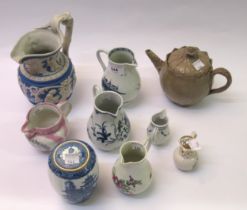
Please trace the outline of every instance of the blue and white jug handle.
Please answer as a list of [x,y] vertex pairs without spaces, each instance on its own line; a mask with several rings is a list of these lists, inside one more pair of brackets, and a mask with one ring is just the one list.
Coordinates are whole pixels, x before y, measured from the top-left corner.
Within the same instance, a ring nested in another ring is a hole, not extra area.
[[108,52],[106,50],[100,49],[98,51],[97,49],[96,56],[97,58],[104,71],[105,71],[107,67],[106,66],[102,59],[100,54],[103,53],[107,55],[108,57]]

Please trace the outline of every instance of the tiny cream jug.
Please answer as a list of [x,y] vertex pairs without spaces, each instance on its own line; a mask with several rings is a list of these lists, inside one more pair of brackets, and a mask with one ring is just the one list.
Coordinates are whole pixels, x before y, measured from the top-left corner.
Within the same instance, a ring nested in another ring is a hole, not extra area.
[[[72,63],[69,57],[68,52],[71,40],[73,24],[73,19],[69,13],[66,12],[59,15],[54,16],[48,25],[43,27],[37,28],[21,37],[15,46],[11,53],[11,57],[19,64],[18,73],[18,82],[23,93],[32,104],[35,104],[43,102],[58,103],[66,100],[70,98],[76,81],[75,71]],[[60,24],[65,25],[65,33],[64,35],[60,28]]]
[[123,143],[129,139],[130,129],[130,123],[128,118],[123,108],[122,109],[123,104],[123,100],[121,96],[117,93],[112,91],[103,91],[96,86],[93,87],[94,97],[94,109],[88,121],[87,128],[88,135],[93,144],[98,148],[102,150],[109,151],[114,150],[120,147]]
[[[137,63],[135,59],[134,54],[130,49],[126,48],[114,48],[109,52],[102,50],[98,50],[96,54],[99,62],[104,70],[104,74],[102,80],[102,88],[105,90],[110,90],[118,93],[123,97],[124,103],[133,100],[137,95],[140,89],[140,77],[137,71]],[[105,53],[108,57],[108,65],[106,66],[103,61],[101,57],[100,53]]]
[[196,140],[197,134],[194,132],[191,133],[193,134],[181,137],[179,141],[180,146],[175,149],[174,154],[174,161],[177,168],[182,171],[190,171],[194,169],[198,161],[198,155],[197,150],[199,150],[201,149],[198,142]]
[[44,152],[48,152],[52,150],[57,144],[64,141],[68,134],[68,128],[66,116],[68,115],[71,110],[71,104],[68,102],[63,102],[57,105],[49,103],[40,103],[35,106],[28,112],[26,121],[21,129],[32,146],[39,150]]
[[49,156],[48,162],[49,170],[48,172],[51,183],[56,192],[64,198],[68,202],[73,204],[83,202],[87,200],[92,196],[94,191],[96,187],[99,174],[99,169],[95,152],[92,147],[88,144],[86,142],[74,139],[70,139],[57,145],[52,151]]
[[120,149],[120,156],[115,163],[112,170],[112,177],[113,181],[116,186],[123,194],[132,195],[136,195],[141,193],[148,189],[151,183],[152,179],[152,169],[150,164],[146,157],[148,151],[151,143],[151,138],[147,138],[149,139],[143,144],[133,141],[127,142],[122,145]]
[[[147,129],[147,134],[148,136],[153,135],[152,144],[157,145],[162,145],[168,143],[168,142],[170,138],[170,133],[168,123],[168,118],[165,110],[160,111],[160,112],[153,115],[150,123]],[[154,136],[153,133],[155,130],[156,134]]]

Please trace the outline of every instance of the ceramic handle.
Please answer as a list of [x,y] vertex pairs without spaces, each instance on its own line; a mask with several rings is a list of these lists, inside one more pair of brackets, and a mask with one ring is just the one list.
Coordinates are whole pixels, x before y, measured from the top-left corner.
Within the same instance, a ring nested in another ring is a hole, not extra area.
[[101,88],[97,85],[94,85],[93,88],[93,94],[95,98],[96,96],[103,92]]
[[[68,52],[71,40],[72,33],[73,29],[73,19],[69,12],[66,12],[59,15],[54,16],[50,23],[52,30],[53,30],[58,33],[60,37],[63,41],[63,47],[62,49],[64,54],[68,56]],[[61,23],[66,27],[64,36],[60,28],[60,23]]]
[[71,112],[72,108],[72,104],[67,101],[63,102],[61,102],[58,104],[57,105],[62,112],[64,116],[66,116]]
[[154,140],[154,138],[158,131],[158,128],[155,127],[152,132],[147,139],[144,144],[144,146],[146,149],[146,151],[148,151],[150,147]]
[[29,129],[28,126],[28,121],[26,121],[21,128],[21,131],[29,138],[33,138],[36,134],[36,129],[35,128]]
[[213,78],[216,74],[219,74],[225,77],[227,81],[225,85],[221,87],[215,89],[211,89],[209,93],[209,94],[213,94],[222,92],[226,90],[231,84],[232,82],[232,78],[230,72],[224,68],[219,68],[215,69],[212,73],[212,80]]
[[96,55],[98,60],[102,67],[104,71],[106,70],[106,66],[102,59],[100,54],[103,53],[107,55],[108,55],[108,52],[105,50],[99,49],[101,50],[97,50]]

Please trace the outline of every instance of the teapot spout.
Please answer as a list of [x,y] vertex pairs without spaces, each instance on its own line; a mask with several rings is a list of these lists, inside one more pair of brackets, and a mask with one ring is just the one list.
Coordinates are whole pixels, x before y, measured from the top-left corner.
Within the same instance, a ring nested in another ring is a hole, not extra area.
[[148,49],[145,51],[147,55],[150,59],[156,68],[158,72],[160,72],[162,68],[162,66],[164,63],[164,61],[159,58],[152,50]]

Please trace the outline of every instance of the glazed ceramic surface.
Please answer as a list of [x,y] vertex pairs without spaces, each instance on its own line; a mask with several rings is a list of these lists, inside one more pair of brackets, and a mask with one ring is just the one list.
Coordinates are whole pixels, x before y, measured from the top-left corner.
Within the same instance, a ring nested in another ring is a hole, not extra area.
[[174,161],[177,168],[182,171],[189,171],[193,170],[196,165],[198,161],[198,154],[196,150],[200,149],[198,145],[194,146],[196,147],[191,146],[190,142],[194,139],[196,138],[196,134],[194,133],[193,132],[191,136],[184,136],[179,139],[180,146],[175,149],[174,154]]
[[123,103],[123,99],[118,93],[111,91],[101,91],[94,85],[94,95],[95,93],[94,102],[94,109],[88,121],[87,128],[88,135],[90,139],[96,147],[102,150],[109,151],[114,150],[120,147],[123,143],[129,139],[130,127],[130,123],[128,118],[125,112],[122,107]]
[[[36,104],[42,102],[47,102],[56,103],[67,100],[71,97],[73,89],[75,85],[76,79],[74,68],[68,56],[68,51],[72,34],[73,20],[69,13],[63,13],[63,14],[55,16],[47,26],[40,28],[38,28],[24,35],[18,42],[11,53],[11,57],[20,64],[18,70],[18,80],[22,91],[31,103]],[[60,29],[60,28],[60,23],[66,26],[65,36]]]
[[[140,77],[137,71],[137,64],[133,53],[130,49],[126,48],[114,48],[109,52],[102,50],[97,50],[97,57],[104,71],[104,74],[102,80],[102,89],[107,90],[115,91],[123,97],[124,103],[133,100],[137,95],[140,89]],[[101,53],[105,53],[108,57],[108,63],[109,64],[105,65],[100,55]]]
[[[168,123],[168,118],[165,110],[162,110],[162,111],[153,115],[150,123],[147,129],[147,134],[148,136],[153,135],[152,143],[155,145],[161,145],[165,144],[169,141],[170,137],[170,133]],[[155,135],[152,133],[155,132]]]
[[135,195],[139,194],[143,192],[150,186],[152,179],[152,169],[150,164],[146,157],[147,152],[151,143],[152,142],[148,141],[143,145],[137,142],[131,141],[132,142],[127,142],[121,146],[120,151],[120,156],[115,163],[113,167],[112,173],[112,177],[113,181],[118,189],[123,193],[129,195]]
[[65,140],[65,139],[68,134],[68,128],[66,116],[67,116],[71,109],[71,104],[68,102],[64,102],[56,105],[49,103],[41,103],[35,106],[28,112],[26,121],[22,127],[22,131],[25,135],[29,142],[37,149],[41,151],[48,152],[52,150],[57,144]]
[[[227,89],[231,84],[232,80],[231,75],[228,70],[222,68],[218,68],[213,70],[212,64],[212,60],[208,56],[207,52],[201,51],[195,47],[183,47],[178,49],[174,49],[171,53],[167,54],[166,61],[163,61],[156,55],[150,50],[146,50],[147,55],[151,60],[155,66],[159,74],[160,78],[161,85],[164,91],[170,100],[179,105],[183,106],[187,106],[192,105],[202,100],[206,96],[212,94],[221,92]],[[213,80],[215,75],[221,75],[225,77],[227,81],[226,84],[221,87],[216,89],[212,89]]]
[[70,203],[77,203],[82,202],[90,198],[96,186],[99,174],[99,170],[97,162],[95,153],[91,146],[86,143],[82,141],[76,140],[68,140],[58,145],[50,154],[48,163],[49,167],[49,177],[52,185],[58,193]]

